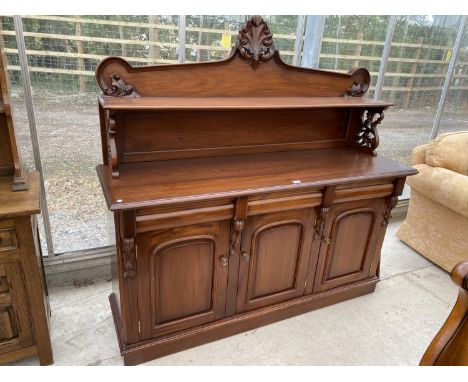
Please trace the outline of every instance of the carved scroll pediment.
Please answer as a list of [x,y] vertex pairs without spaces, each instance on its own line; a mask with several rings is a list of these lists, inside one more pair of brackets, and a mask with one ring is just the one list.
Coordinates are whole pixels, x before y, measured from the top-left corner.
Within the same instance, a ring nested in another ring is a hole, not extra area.
[[273,36],[268,26],[261,16],[254,16],[240,29],[236,47],[241,57],[249,62],[254,69],[257,68],[260,63],[269,61],[273,57],[274,51],[273,40]]

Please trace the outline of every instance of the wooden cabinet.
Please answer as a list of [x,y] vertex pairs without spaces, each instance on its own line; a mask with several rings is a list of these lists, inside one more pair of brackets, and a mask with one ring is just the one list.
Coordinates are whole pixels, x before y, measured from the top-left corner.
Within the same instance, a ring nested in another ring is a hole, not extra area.
[[42,257],[39,246],[37,228],[37,220],[35,214],[39,212],[39,178],[38,173],[29,173],[28,178],[28,190],[13,192],[11,189],[12,177],[0,177],[0,364],[14,361],[38,354],[41,366],[53,363],[52,353],[48,329],[48,317],[50,313],[47,293],[43,270]]
[[96,72],[96,79],[103,92],[99,100],[103,161],[97,171],[108,206],[115,216],[117,253],[113,263],[114,288],[110,300],[120,347],[126,365],[136,364],[374,291],[378,279],[380,252],[391,210],[402,191],[406,176],[416,173],[414,169],[375,154],[379,142],[377,128],[389,103],[363,98],[370,84],[369,72],[362,67],[346,74],[292,67],[282,62],[274,48],[268,27],[260,17],[253,17],[240,32],[240,38],[227,59],[218,62],[144,67],[133,67],[120,58],[112,57],[101,62]]
[[48,300],[38,236],[36,213],[40,213],[39,173],[35,172],[27,172],[21,161],[17,146],[8,89],[6,63],[3,49],[0,45],[0,364],[12,362],[38,354],[41,366],[53,363],[48,327]]

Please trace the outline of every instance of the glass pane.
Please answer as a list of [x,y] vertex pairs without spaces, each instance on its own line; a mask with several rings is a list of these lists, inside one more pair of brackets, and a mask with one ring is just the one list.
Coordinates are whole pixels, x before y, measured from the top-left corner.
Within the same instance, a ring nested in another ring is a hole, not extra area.
[[[11,96],[13,120],[15,128],[18,149],[23,163],[30,171],[34,171],[35,167],[28,119],[22,84],[19,60],[17,51],[16,36],[14,30],[13,17],[9,16],[0,16],[0,45],[3,41],[4,50],[6,58],[9,81],[9,88]],[[44,226],[42,216],[38,215],[39,234],[42,239],[41,242],[42,249],[44,256],[48,253],[46,244]]]
[[468,132],[468,27],[465,26],[465,30],[461,44],[449,89],[447,94],[446,101],[440,124],[439,133],[440,134],[463,130]]
[[382,98],[386,100],[392,101],[396,104],[389,109],[379,130],[381,141],[378,151],[384,155],[409,164],[409,160],[412,149],[416,146],[428,142],[433,124],[450,57],[450,53],[455,40],[460,19],[460,16],[398,16],[397,22],[385,76]]
[[[245,24],[249,17],[245,15],[232,16],[214,15],[188,15],[186,18],[186,62],[194,62],[213,61],[220,60],[227,57],[236,41],[239,29]],[[264,20],[268,23],[270,30],[273,34],[274,43],[275,49],[280,51],[283,60],[288,63],[292,63],[298,16],[263,16]]]
[[238,31],[245,22],[247,16],[197,15],[186,15],[186,62],[202,62],[220,60],[228,56],[235,41]]
[[380,64],[388,23],[388,16],[327,16],[325,20],[325,24],[321,50],[320,55],[319,68],[322,69],[344,72],[348,72],[351,68],[362,67],[367,68],[371,74],[371,87],[366,95],[368,97],[373,97],[373,88],[376,82]]

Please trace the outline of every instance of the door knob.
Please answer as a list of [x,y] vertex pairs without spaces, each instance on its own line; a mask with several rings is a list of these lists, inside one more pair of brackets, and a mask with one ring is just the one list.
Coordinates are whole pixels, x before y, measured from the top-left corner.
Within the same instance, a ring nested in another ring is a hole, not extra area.
[[245,261],[248,261],[250,259],[250,255],[247,252],[243,251],[241,255],[242,255],[242,259]]
[[226,266],[228,263],[228,258],[225,256],[224,256],[220,258],[220,261],[222,266]]

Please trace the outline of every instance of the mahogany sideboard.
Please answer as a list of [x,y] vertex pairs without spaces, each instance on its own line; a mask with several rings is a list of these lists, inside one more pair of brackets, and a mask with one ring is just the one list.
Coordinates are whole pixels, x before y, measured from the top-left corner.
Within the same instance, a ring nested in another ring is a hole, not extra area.
[[103,161],[97,170],[108,207],[114,213],[117,253],[113,262],[114,287],[110,299],[119,345],[126,365],[133,365],[371,292],[378,281],[380,252],[391,210],[402,191],[406,176],[415,174],[416,170],[375,154],[379,141],[376,128],[390,103],[363,98],[370,84],[370,73],[363,68],[341,73],[294,67],[284,63],[273,45],[272,35],[262,17],[254,16],[239,32],[238,40],[227,59],[217,62],[136,67],[117,57],[105,58],[96,69],[96,79],[103,92],[99,100]]

